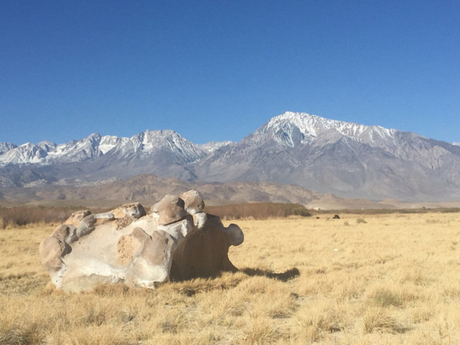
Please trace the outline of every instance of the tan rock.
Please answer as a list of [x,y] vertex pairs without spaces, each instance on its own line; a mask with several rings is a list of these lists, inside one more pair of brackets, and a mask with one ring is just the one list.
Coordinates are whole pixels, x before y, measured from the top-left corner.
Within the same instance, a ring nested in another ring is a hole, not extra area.
[[178,221],[184,218],[187,214],[184,208],[184,200],[174,195],[166,195],[161,201],[152,206],[152,212],[158,219],[158,225],[167,225]]
[[140,218],[146,215],[145,209],[144,208],[140,203],[136,202],[137,203],[130,203],[124,204],[117,208],[109,212],[113,214],[114,218],[122,218],[126,217],[136,219]]
[[53,236],[50,236],[42,241],[39,246],[39,253],[40,259],[45,268],[51,273],[58,271],[63,267],[62,257],[71,251],[71,249],[64,241],[57,238]]
[[198,191],[194,190],[190,190],[180,195],[180,198],[184,200],[184,208],[186,212],[192,215],[203,211],[205,204],[201,196]]
[[88,210],[83,210],[72,213],[71,216],[62,224],[73,225],[76,227],[78,227],[79,226],[82,219],[90,215],[92,213]]

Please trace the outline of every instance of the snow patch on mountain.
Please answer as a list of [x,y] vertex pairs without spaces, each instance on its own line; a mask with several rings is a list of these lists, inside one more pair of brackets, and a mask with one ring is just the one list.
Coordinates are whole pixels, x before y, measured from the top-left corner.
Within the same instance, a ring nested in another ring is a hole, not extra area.
[[17,147],[17,145],[7,142],[0,142],[0,155],[1,155]]
[[212,141],[204,144],[199,145],[199,147],[207,153],[211,153],[225,146],[231,145],[235,143],[231,141],[216,142]]
[[99,144],[99,149],[102,153],[104,155],[108,152],[118,147],[124,146],[129,139],[127,138],[107,135],[102,137]]

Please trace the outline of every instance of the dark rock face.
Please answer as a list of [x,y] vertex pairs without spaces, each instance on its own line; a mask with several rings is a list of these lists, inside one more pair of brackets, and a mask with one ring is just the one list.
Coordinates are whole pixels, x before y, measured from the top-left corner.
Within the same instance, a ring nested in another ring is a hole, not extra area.
[[202,228],[192,231],[178,247],[174,253],[171,269],[171,280],[175,281],[179,281],[202,277],[207,278],[216,276],[223,272],[234,272],[239,271],[231,262],[228,256],[229,247],[232,245],[232,236],[225,230],[219,217],[211,215],[207,215],[207,219]]

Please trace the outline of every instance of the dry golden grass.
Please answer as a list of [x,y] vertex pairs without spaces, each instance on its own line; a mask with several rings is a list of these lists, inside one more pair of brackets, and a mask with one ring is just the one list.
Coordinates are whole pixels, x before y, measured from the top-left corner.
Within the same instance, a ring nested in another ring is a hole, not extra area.
[[52,225],[0,230],[0,344],[222,344],[445,344],[460,344],[460,213],[425,213],[427,214],[345,215],[334,221],[329,214],[319,217],[237,221],[247,236],[242,246],[230,248],[231,261],[243,271],[233,274],[227,274],[215,279],[201,279],[180,283],[166,283],[156,290],[134,289],[119,285],[98,287],[89,293],[65,294],[55,290],[38,259],[38,243],[52,231]]

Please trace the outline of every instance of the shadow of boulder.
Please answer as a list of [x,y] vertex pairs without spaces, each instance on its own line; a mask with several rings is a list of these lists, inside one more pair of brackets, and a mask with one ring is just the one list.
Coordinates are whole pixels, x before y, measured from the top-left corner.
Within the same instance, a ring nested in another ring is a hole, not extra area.
[[264,276],[268,278],[279,280],[285,282],[286,282],[299,276],[300,274],[299,270],[297,268],[293,268],[281,273],[276,273],[266,270],[257,269],[251,268],[247,268],[240,270],[240,271],[250,276]]

